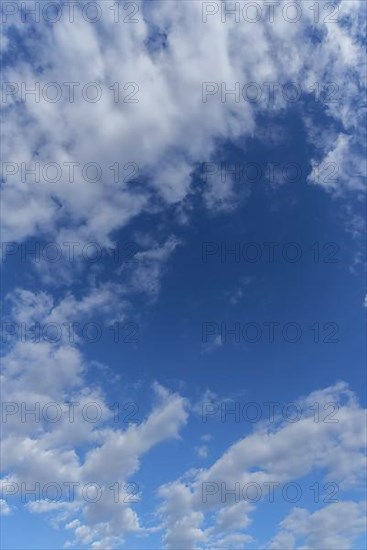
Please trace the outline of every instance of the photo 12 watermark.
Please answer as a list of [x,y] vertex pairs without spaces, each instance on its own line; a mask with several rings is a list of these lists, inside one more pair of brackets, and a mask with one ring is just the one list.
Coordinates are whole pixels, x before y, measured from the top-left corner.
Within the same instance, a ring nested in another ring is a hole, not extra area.
[[85,343],[90,344],[100,342],[105,336],[111,342],[115,343],[130,344],[135,344],[139,342],[139,336],[140,328],[138,323],[129,320],[121,322],[117,321],[110,324],[105,324],[97,322],[92,322],[66,321],[61,323],[52,321],[44,323],[38,322],[31,323],[10,321],[1,323],[1,339],[2,343],[19,342],[44,343],[55,344],[60,343],[75,344]]
[[295,24],[303,19],[306,19],[313,23],[330,24],[336,24],[339,20],[339,3],[335,1],[325,2],[314,1],[308,2],[273,0],[254,1],[250,0],[244,0],[240,1],[202,1],[202,22],[207,23],[213,21],[219,21],[224,24],[229,23],[245,24],[264,23],[276,23],[279,21]]
[[94,401],[81,402],[75,401],[67,401],[61,402],[51,401],[43,403],[39,402],[11,401],[2,400],[1,405],[1,420],[4,425],[11,423],[19,422],[22,424],[51,424],[64,423],[73,424],[76,422],[85,422],[88,424],[94,424],[109,421],[115,424],[132,424],[137,425],[142,422],[137,416],[140,409],[139,405],[135,401],[115,402],[110,406]]
[[219,163],[211,162],[202,162],[200,173],[202,180],[206,183],[210,183],[219,179],[224,184],[229,181],[235,183],[252,184],[260,182],[274,184],[292,184],[306,181],[317,184],[336,184],[340,173],[339,166],[334,162],[313,163],[311,172],[303,167],[300,163],[292,161],[288,162],[280,161],[264,162],[260,163],[256,161],[249,160],[243,163],[238,163],[223,162]]
[[107,249],[103,247],[97,242],[84,242],[76,241],[54,242],[43,242],[35,241],[31,243],[19,243],[15,241],[1,242],[1,263],[5,264],[15,260],[21,263],[26,263],[31,261],[37,264],[43,262],[52,264],[61,263],[66,263],[75,264],[78,260],[82,260],[89,264],[94,264],[103,261],[109,261],[116,265],[127,264],[135,264],[139,263],[139,258],[138,253],[142,251],[138,243],[131,241],[121,242],[114,248]]
[[325,242],[316,241],[305,245],[302,243],[294,241],[285,242],[275,241],[269,239],[269,241],[204,241],[201,245],[201,259],[204,264],[212,265],[217,263],[226,264],[237,264],[246,263],[253,264],[257,263],[272,264],[278,263],[295,264],[302,262],[318,264],[336,264],[340,262],[340,244],[331,241]]
[[307,488],[307,496],[305,490],[299,483],[292,481],[282,484],[278,481],[268,481],[260,483],[253,481],[245,483],[235,482],[233,485],[223,481],[201,482],[201,497],[203,503],[219,501],[223,503],[232,503],[247,502],[254,503],[263,500],[269,503],[285,502],[290,503],[299,503],[303,497],[307,500],[311,499],[316,503],[322,502],[327,503],[333,503],[338,502],[337,495],[339,491],[339,484],[334,482],[328,482],[324,484],[317,482]]
[[77,81],[65,82],[60,83],[55,81],[45,82],[26,82],[2,82],[1,86],[2,92],[2,103],[7,104],[11,104],[17,101],[25,103],[39,103],[44,102],[53,104],[64,102],[74,104],[83,101],[90,104],[97,103],[103,99],[110,98],[116,103],[124,103],[126,104],[139,103],[139,98],[138,94],[140,89],[139,85],[135,82],[115,82],[108,86],[97,82],[88,82],[82,83]]
[[293,402],[282,404],[276,401],[259,402],[251,401],[243,403],[239,401],[226,400],[224,401],[209,401],[201,403],[201,421],[204,423],[215,420],[224,423],[248,423],[253,424],[259,422],[267,422],[272,424],[279,421],[293,424],[305,419],[311,419],[315,423],[339,423],[337,416],[340,407],[338,403],[332,402],[323,403],[315,402],[312,405],[302,406],[297,402]]
[[330,321],[322,322],[318,321],[308,324],[304,324],[294,321],[283,322],[285,321],[266,320],[262,322],[254,321],[238,322],[240,321],[223,321],[219,322],[215,321],[203,321],[201,327],[201,342],[205,345],[214,340],[222,345],[229,343],[232,344],[247,343],[252,344],[263,343],[272,344],[281,343],[294,344],[304,340],[317,344],[335,344],[340,342],[340,326],[335,321]]
[[120,503],[131,504],[140,502],[140,492],[139,485],[133,481],[122,483],[117,481],[106,487],[94,481],[84,482],[70,481],[58,482],[54,481],[42,482],[36,481],[32,483],[28,482],[24,482],[20,483],[8,481],[2,483],[0,494],[2,499],[6,502],[13,498],[17,497],[22,503],[37,502],[59,503],[60,502],[81,502],[92,504],[99,502],[109,493],[112,495],[113,502],[117,504]]
[[71,24],[83,22],[90,24],[97,24],[105,19],[109,22],[121,24],[138,24],[141,20],[141,2],[118,0],[87,1],[75,0],[46,1],[34,0],[18,1],[4,0],[1,4],[2,24],[10,24],[21,23],[30,25],[39,24],[48,24],[55,25],[59,23],[67,23]]

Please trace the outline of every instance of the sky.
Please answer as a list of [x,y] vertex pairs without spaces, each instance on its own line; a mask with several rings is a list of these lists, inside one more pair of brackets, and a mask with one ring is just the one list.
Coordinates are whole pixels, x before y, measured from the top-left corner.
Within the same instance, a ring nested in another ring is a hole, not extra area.
[[4,549],[279,550],[361,550],[366,547],[366,371],[365,318],[367,303],[365,276],[366,94],[366,4],[360,0],[227,2],[194,0],[74,1],[29,1],[3,1],[1,39],[3,58],[1,188],[2,367],[1,544]]

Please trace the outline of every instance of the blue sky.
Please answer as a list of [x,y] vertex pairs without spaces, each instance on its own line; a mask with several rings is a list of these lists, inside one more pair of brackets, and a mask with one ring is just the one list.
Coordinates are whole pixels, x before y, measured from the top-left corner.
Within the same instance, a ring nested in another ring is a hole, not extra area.
[[[263,2],[237,2],[235,15],[225,15],[234,3],[216,2],[105,2],[77,2],[73,19],[61,1],[58,21],[52,22],[55,6],[39,13],[39,20],[27,19],[19,2],[7,3],[1,43],[4,51],[2,189],[2,304],[2,546],[7,549],[60,548],[198,549],[360,549],[366,547],[365,510],[365,226],[365,50],[364,45],[365,9],[359,1],[317,2],[319,18],[306,2],[298,3],[298,14],[281,2],[272,21]],[[258,100],[248,101],[243,89],[262,92]],[[261,17],[251,24],[252,10],[255,4]],[[269,82],[274,86],[274,97],[269,99]],[[67,83],[74,83],[73,101]]]

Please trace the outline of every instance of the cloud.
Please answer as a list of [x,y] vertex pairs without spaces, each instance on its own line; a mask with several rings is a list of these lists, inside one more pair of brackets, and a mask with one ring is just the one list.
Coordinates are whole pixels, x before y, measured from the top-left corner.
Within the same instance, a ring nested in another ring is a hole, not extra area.
[[208,457],[208,448],[206,445],[202,445],[200,446],[195,448],[196,453],[199,458],[203,458],[204,459]]
[[281,530],[267,546],[268,550],[282,550],[286,547],[292,548],[316,550],[323,548],[346,550],[353,548],[353,543],[357,537],[365,533],[366,527],[365,521],[366,513],[366,504],[362,502],[341,501],[324,507],[312,513],[303,508],[294,508],[280,524]]
[[233,291],[229,297],[229,302],[233,305],[235,305],[241,301],[244,295],[246,287],[252,283],[254,278],[247,276],[241,279],[239,286],[240,287]]
[[[360,189],[364,172],[351,180],[348,175],[360,154],[361,110],[357,108],[364,89],[363,7],[360,2],[342,1],[338,6],[339,21],[328,24],[323,20],[318,23],[319,41],[312,38],[315,25],[313,10],[302,10],[302,19],[292,24],[279,15],[271,24],[265,17],[255,24],[238,23],[233,16],[222,22],[220,15],[203,20],[201,2],[182,3],[158,1],[150,5],[140,1],[138,22],[124,25],[122,33],[106,3],[100,2],[102,16],[99,22],[90,24],[77,9],[73,23],[64,16],[51,26],[44,22],[24,25],[14,16],[4,28],[5,47],[10,48],[12,31],[29,51],[28,56],[16,55],[13,65],[4,64],[4,81],[31,88],[39,81],[41,91],[52,81],[63,85],[61,101],[52,103],[43,92],[38,103],[29,96],[25,102],[10,94],[4,113],[4,159],[20,169],[12,176],[7,169],[3,186],[4,239],[21,241],[33,236],[51,235],[60,240],[94,241],[112,247],[112,234],[143,212],[152,212],[188,201],[197,191],[202,192],[208,210],[231,209],[234,205],[233,180],[202,182],[202,189],[194,189],[192,176],[199,163],[214,161],[219,146],[244,138],[256,137],[258,115],[284,111],[292,106],[280,92],[270,106],[265,82],[277,82],[281,87],[294,81],[310,96],[315,83],[343,83],[342,102],[319,102],[320,107],[340,129],[336,141],[322,143],[317,157],[339,158],[344,175],[339,187],[327,185],[327,190]],[[235,101],[233,93],[221,98],[222,82],[228,91],[250,82],[258,83],[263,89],[259,101]],[[88,102],[83,95],[83,86],[92,82],[100,87],[101,97],[96,103]],[[202,87],[205,82],[218,84],[218,91],[203,102]],[[47,176],[47,163],[58,163],[62,175]],[[77,82],[74,101],[70,101],[65,82]],[[38,162],[41,176],[21,175],[25,168],[33,168]],[[307,127],[318,128],[316,116]],[[119,82],[120,96],[116,101],[116,86]],[[76,169],[72,179],[69,172],[71,165]],[[86,169],[92,161],[99,168]],[[35,32],[24,36],[30,26]],[[116,177],[116,165],[121,173]]]
[[[130,269],[131,275],[128,285],[129,291],[132,293],[136,292],[145,293],[156,299],[161,287],[161,280],[167,268],[167,263],[177,246],[184,244],[176,237],[172,235],[161,245],[154,241],[149,243],[149,248],[143,251],[137,252],[134,257],[136,264]],[[120,272],[129,271],[127,268],[120,270]]]
[[[139,16],[136,24],[117,25],[107,3],[101,2],[102,19],[90,25],[77,8],[73,23],[63,17],[55,24],[23,22],[15,17],[2,28],[1,41],[5,57],[3,81],[32,89],[38,81],[42,93],[39,102],[10,94],[3,116],[5,170],[3,174],[3,240],[24,241],[31,238],[53,239],[59,244],[93,242],[107,250],[114,249],[117,230],[127,227],[139,214],[175,211],[182,222],[195,214],[192,204],[198,195],[209,212],[230,212],[247,190],[239,190],[235,178],[216,175],[206,179],[197,177],[199,163],[217,161],[220,150],[241,140],[246,157],[246,139],[264,139],[264,129],[258,126],[259,117],[297,111],[313,149],[309,181],[334,194],[362,191],[365,173],[361,150],[363,140],[361,99],[366,86],[364,72],[364,10],[361,1],[339,2],[340,21],[329,25],[322,20],[315,31],[314,12],[304,9],[302,19],[295,25],[278,16],[273,24],[265,20],[254,25],[214,16],[203,22],[201,2],[138,2]],[[109,487],[117,482],[125,486],[144,465],[145,456],[157,445],[178,437],[189,418],[187,399],[155,383],[152,405],[141,424],[121,430],[111,426],[112,415],[102,388],[88,376],[92,365],[82,353],[80,334],[71,343],[65,331],[57,342],[12,342],[6,346],[2,384],[8,403],[43,407],[51,402],[61,402],[62,420],[54,423],[28,416],[25,423],[14,408],[4,425],[4,483],[78,482],[74,503],[39,501],[26,506],[31,513],[49,514],[74,537],[70,545],[104,548],[120,547],[127,533],[147,534],[148,530],[134,508],[125,502],[116,503]],[[159,487],[161,526],[165,530],[164,543],[170,548],[233,547],[254,541],[248,532],[257,509],[246,502],[224,504],[217,493],[204,503],[201,490],[203,483],[287,482],[321,469],[326,479],[338,480],[341,487],[360,487],[363,472],[364,412],[345,384],[337,384],[298,401],[301,407],[338,402],[338,422],[315,422],[311,413],[294,425],[280,419],[271,426],[260,423],[253,433],[233,443],[224,454],[207,467],[192,471]],[[97,282],[99,267],[90,270],[87,290],[78,293],[68,292],[57,298],[43,291],[16,290],[9,296],[11,322],[28,324],[84,322],[97,317],[104,322],[124,320],[133,307],[135,295],[157,297],[168,261],[181,240],[171,233],[165,241],[140,238],[143,249],[136,254],[137,264],[117,269],[107,282]],[[320,539],[319,524],[331,525],[344,509],[346,530],[338,526],[333,535],[326,530],[324,542],[347,546],[360,528],[360,504],[344,501],[343,507],[331,507],[313,513],[300,508],[288,515],[272,543],[290,547],[306,534],[306,544],[315,546]],[[304,102],[288,103],[281,92],[269,103],[265,82],[275,82],[282,86],[293,81],[307,91],[307,98],[320,92],[317,102],[330,130],[320,130],[319,117],[307,115]],[[60,276],[64,282],[74,280],[66,264],[49,265],[36,263],[37,275],[48,284]],[[235,100],[232,90],[252,81],[263,87],[260,101]],[[93,505],[83,500],[80,485],[92,481],[103,487],[103,497]],[[324,102],[326,90],[315,90],[315,83],[343,84],[341,100]],[[337,164],[339,179],[314,178],[316,165]],[[96,423],[87,422],[79,410],[92,400],[103,414]],[[47,100],[45,91],[49,82],[60,83],[64,95],[59,102]],[[92,81],[102,92],[99,102],[87,101],[81,90]],[[219,336],[201,348],[207,354],[223,345]],[[203,100],[203,83],[214,83],[219,89]],[[245,283],[235,290],[230,302],[236,305],[243,296]],[[67,82],[76,82],[75,101],[67,100]],[[74,423],[68,420],[69,402],[78,402]],[[207,459],[207,445],[199,446],[197,453]],[[9,514],[12,506],[1,500],[3,513]]]
[[[320,160],[312,160],[312,171],[308,177],[308,182],[323,186],[325,190],[340,194],[346,189],[363,192],[366,188],[367,168],[367,162],[355,136],[343,133],[339,133],[329,149],[329,145],[318,141],[318,145],[325,148],[325,156]],[[363,143],[363,138],[360,138],[360,142]]]
[[4,515],[5,516],[11,514],[11,509],[7,502],[3,499],[0,499],[0,515]]
[[[233,492],[235,486],[242,488],[249,484],[277,483],[281,486],[319,471],[324,479],[336,482],[341,489],[364,486],[365,466],[364,444],[366,435],[365,412],[357,403],[353,394],[343,382],[315,392],[297,402],[304,414],[297,423],[288,423],[282,420],[273,424],[265,423],[258,426],[253,433],[232,444],[211,466],[190,472],[175,481],[160,487],[159,494],[164,501],[160,509],[165,530],[164,542],[167,548],[215,548],[218,531],[222,536],[227,527],[229,535],[241,534],[252,535],[247,530],[257,505],[243,498],[236,499],[223,496],[222,486]],[[338,404],[337,421],[315,421],[312,410],[315,401],[321,408],[330,402]]]
[[[120,544],[125,533],[132,532],[145,532],[137,514],[130,503],[139,501],[142,488],[130,478],[140,470],[142,458],[155,446],[178,436],[188,417],[186,399],[156,383],[153,387],[154,401],[151,410],[139,425],[130,424],[123,430],[112,424],[113,412],[106,403],[103,391],[96,382],[89,383],[87,374],[89,366],[78,346],[79,341],[71,343],[62,339],[53,343],[15,340],[7,345],[3,359],[2,389],[4,400],[5,421],[3,425],[2,466],[5,476],[2,481],[3,488],[16,487],[41,485],[37,501],[26,505],[31,513],[50,514],[55,524],[67,525],[75,534],[74,543],[91,545],[97,548]],[[78,300],[71,294],[56,303],[48,293],[34,293],[20,289],[8,298],[13,307],[9,317],[19,322],[34,323],[41,320],[62,322],[84,318],[94,312],[112,314],[113,302],[110,288],[104,288]],[[84,498],[83,489],[91,483],[97,486],[102,493],[96,503]],[[57,484],[64,490],[56,501],[42,492],[47,483]],[[92,404],[99,414],[93,422],[89,421],[90,415],[83,415],[84,406]],[[119,500],[111,488],[117,484],[120,488]],[[60,412],[60,417],[54,422],[55,404]],[[4,513],[10,513],[10,504],[5,500]],[[68,488],[70,483],[75,484],[73,495]],[[70,403],[74,405],[71,415]]]
[[206,342],[202,342],[201,345],[201,353],[204,354],[208,354],[221,347],[222,347],[223,343],[222,340],[221,335],[216,335],[215,337],[211,339]]

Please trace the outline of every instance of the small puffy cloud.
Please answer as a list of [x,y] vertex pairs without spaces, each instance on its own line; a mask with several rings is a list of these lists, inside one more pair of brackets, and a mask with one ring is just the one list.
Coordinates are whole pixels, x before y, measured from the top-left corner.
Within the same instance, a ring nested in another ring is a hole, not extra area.
[[203,446],[195,447],[195,450],[198,457],[204,459],[208,457],[208,447],[205,445],[201,445]]
[[340,501],[321,508],[313,513],[303,508],[294,508],[280,524],[280,531],[267,545],[268,550],[281,550],[294,547],[315,550],[322,548],[349,550],[354,547],[353,542],[366,531],[366,502]]
[[215,337],[207,340],[209,341],[205,342],[201,342],[201,353],[204,354],[209,354],[218,349],[223,345],[222,339],[220,334],[213,336]]
[[4,499],[0,499],[0,515],[4,515],[5,516],[11,514],[11,509],[7,502]]

